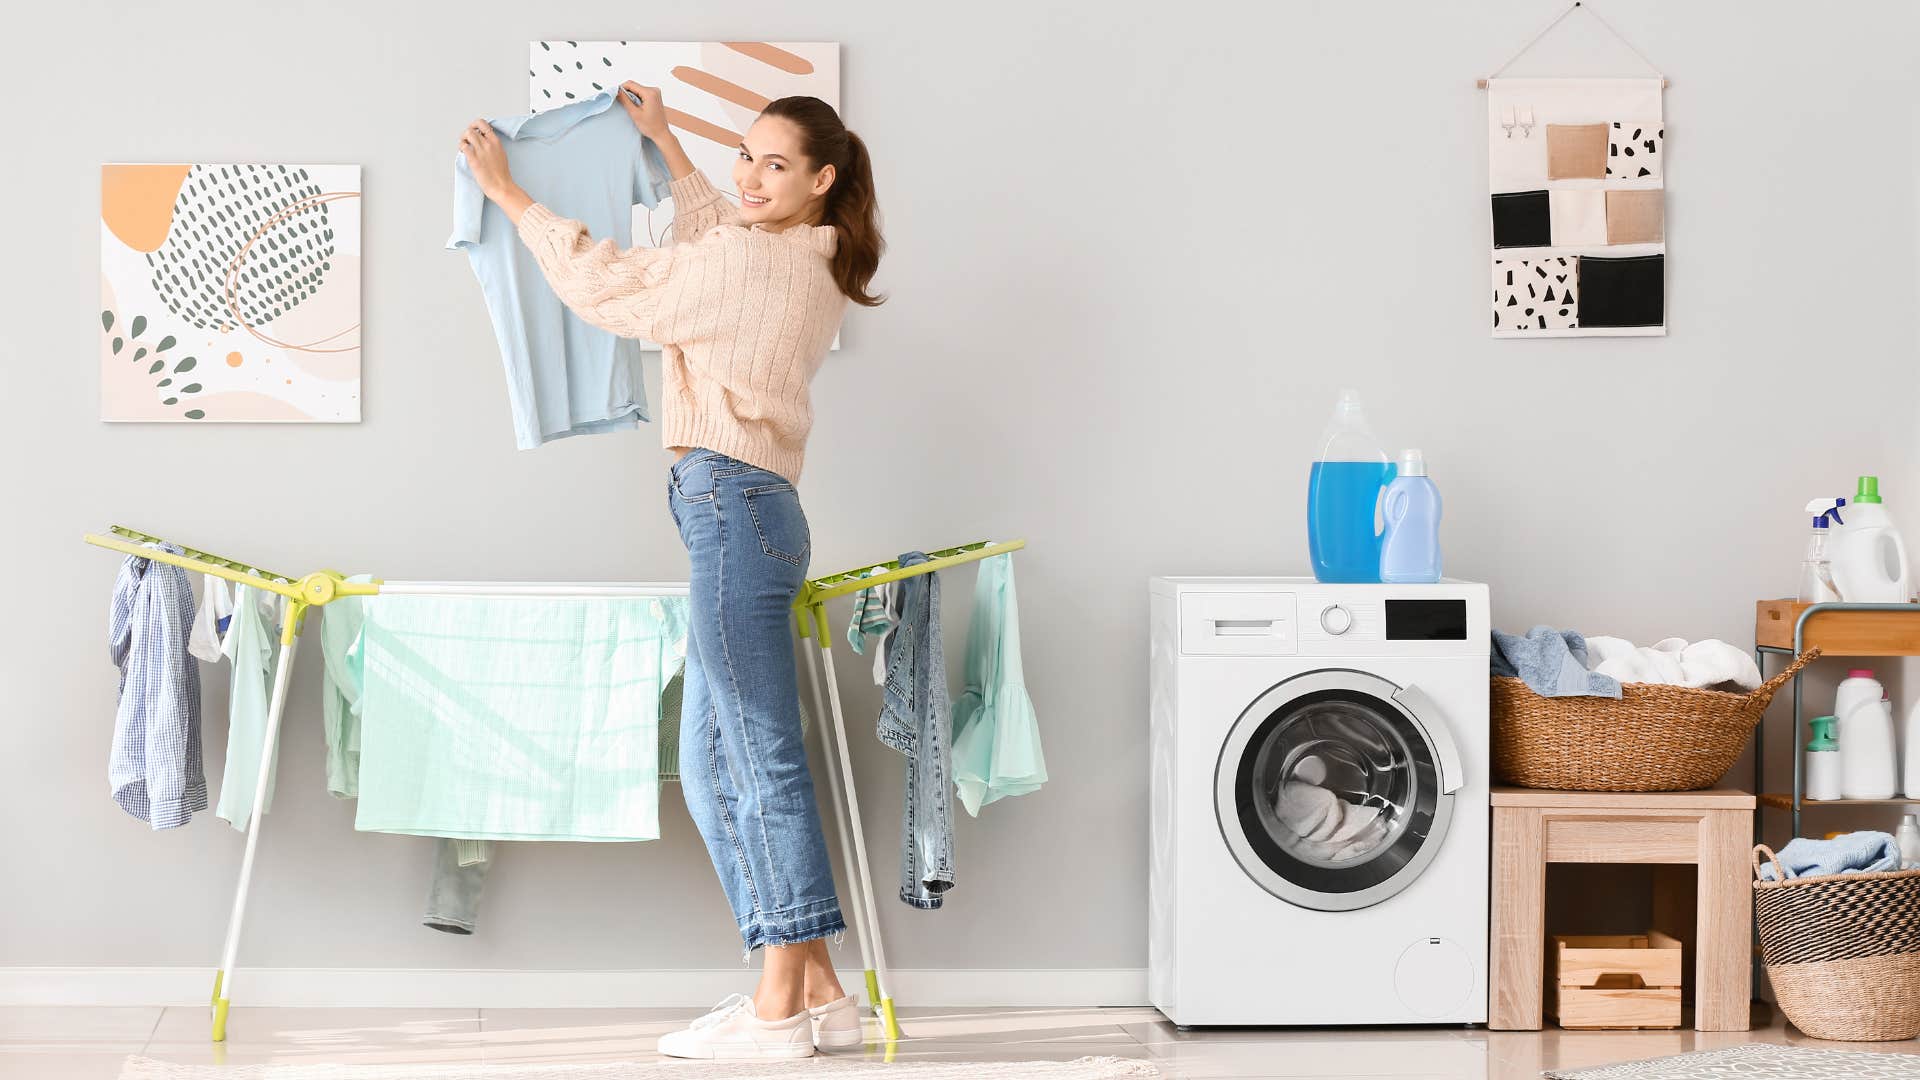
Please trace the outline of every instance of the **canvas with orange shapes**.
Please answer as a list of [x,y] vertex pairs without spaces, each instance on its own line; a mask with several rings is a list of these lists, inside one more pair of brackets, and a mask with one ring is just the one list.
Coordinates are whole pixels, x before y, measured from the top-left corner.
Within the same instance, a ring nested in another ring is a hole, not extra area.
[[109,164],[101,172],[101,302],[99,316],[102,420],[116,421],[239,422],[357,422],[360,417],[360,171],[357,166],[221,164]]

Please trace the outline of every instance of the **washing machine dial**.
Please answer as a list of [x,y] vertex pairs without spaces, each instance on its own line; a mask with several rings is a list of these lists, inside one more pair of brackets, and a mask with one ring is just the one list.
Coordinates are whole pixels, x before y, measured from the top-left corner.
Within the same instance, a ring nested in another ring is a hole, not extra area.
[[1335,604],[1321,610],[1320,622],[1324,631],[1333,636],[1343,635],[1353,626],[1353,616],[1350,610],[1340,604]]

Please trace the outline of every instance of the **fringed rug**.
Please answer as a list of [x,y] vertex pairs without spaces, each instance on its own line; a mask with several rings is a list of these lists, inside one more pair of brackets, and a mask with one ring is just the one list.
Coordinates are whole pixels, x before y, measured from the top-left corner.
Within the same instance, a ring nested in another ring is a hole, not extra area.
[[1548,1071],[1544,1075],[1552,1080],[1920,1080],[1920,1055],[1819,1049],[1762,1044],[1747,1044],[1735,1047],[1569,1071]]
[[136,1056],[127,1058],[119,1080],[783,1080],[800,1077],[909,1077],[913,1080],[1127,1080],[1160,1077],[1160,1071],[1145,1061],[1114,1057],[1085,1057],[1068,1061],[942,1061],[886,1063],[824,1056],[788,1062],[724,1062],[688,1061],[560,1065],[492,1064],[380,1065],[273,1064],[233,1067],[182,1065]]

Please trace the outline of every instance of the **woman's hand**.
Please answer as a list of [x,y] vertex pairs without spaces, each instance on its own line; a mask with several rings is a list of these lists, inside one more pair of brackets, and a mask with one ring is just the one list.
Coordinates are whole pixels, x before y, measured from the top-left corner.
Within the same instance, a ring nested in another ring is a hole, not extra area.
[[646,86],[630,80],[621,84],[617,99],[641,134],[657,143],[662,143],[672,137],[661,92],[658,88]]
[[496,132],[486,120],[480,118],[470,123],[461,133],[459,147],[478,185],[487,197],[496,201],[514,186],[507,157]]

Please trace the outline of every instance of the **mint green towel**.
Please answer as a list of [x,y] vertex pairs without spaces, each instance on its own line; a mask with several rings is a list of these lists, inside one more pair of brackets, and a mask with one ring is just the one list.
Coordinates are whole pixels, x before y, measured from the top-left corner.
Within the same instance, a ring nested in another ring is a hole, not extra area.
[[367,602],[361,644],[362,693],[357,830],[471,839],[629,841],[658,838],[658,743],[662,690],[684,653],[687,619],[685,597],[593,598],[381,596]]

